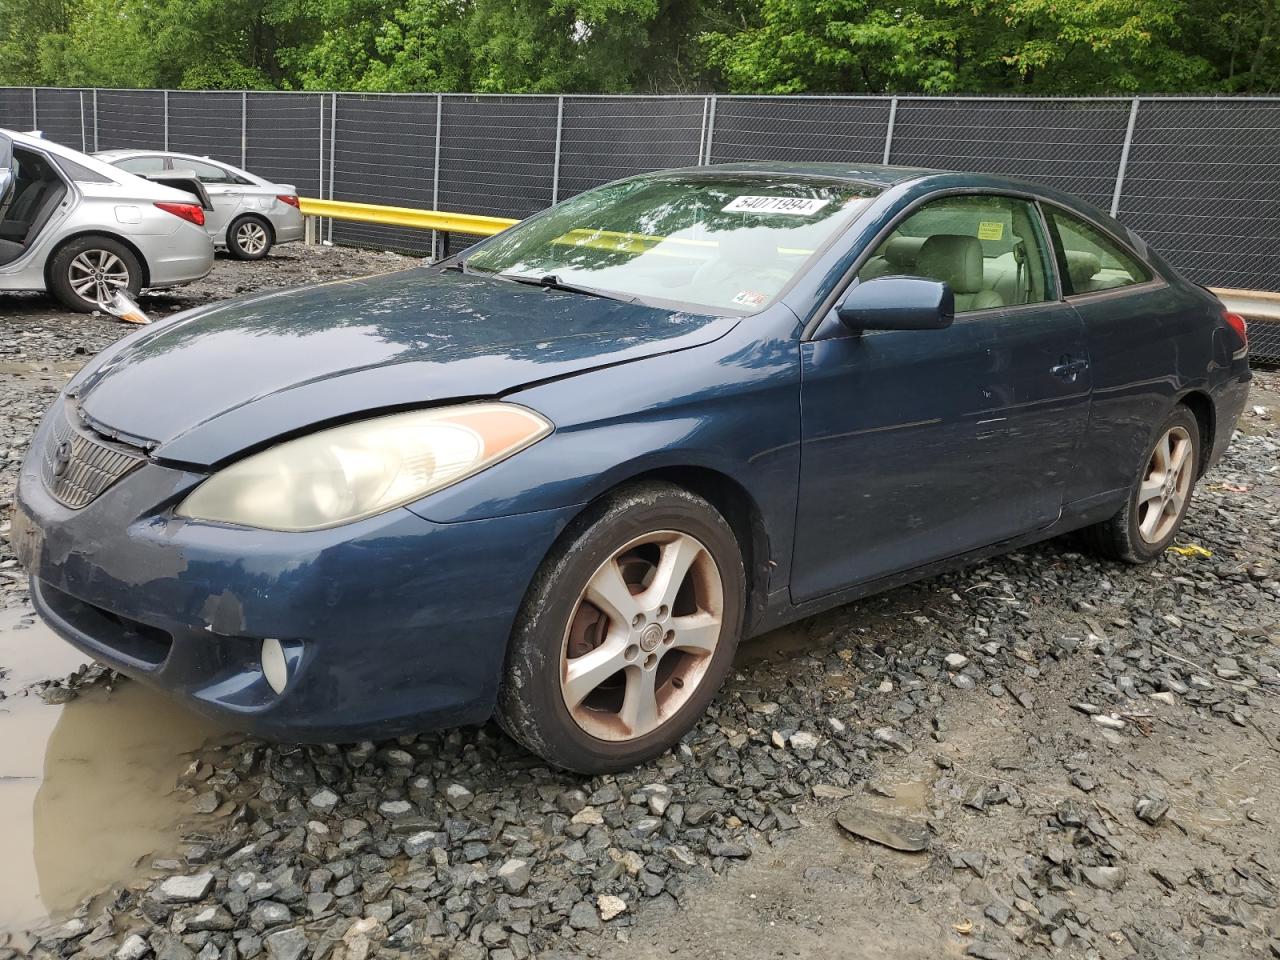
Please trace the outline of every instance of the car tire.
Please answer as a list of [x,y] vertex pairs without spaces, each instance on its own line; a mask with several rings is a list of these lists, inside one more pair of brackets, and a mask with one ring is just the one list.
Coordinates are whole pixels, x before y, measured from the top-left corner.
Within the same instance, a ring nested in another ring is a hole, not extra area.
[[132,297],[136,297],[142,287],[143,271],[140,261],[131,249],[121,242],[109,237],[92,235],[77,238],[59,248],[50,259],[47,271],[49,290],[60,302],[73,311],[90,313],[99,309],[96,294],[122,288]]
[[246,215],[238,218],[229,225],[226,237],[227,250],[235,258],[241,260],[260,260],[267,256],[274,242],[272,229],[269,223],[263,218],[251,215]]
[[498,722],[513,739],[556,766],[589,775],[632,768],[670,749],[696,722],[713,699],[731,665],[745,617],[746,581],[739,544],[727,521],[704,498],[665,482],[628,486],[592,505],[563,535],[541,565],[528,590],[513,631],[497,705]]
[[1096,552],[1106,557],[1134,564],[1151,562],[1161,556],[1178,533],[1187,512],[1200,468],[1202,440],[1198,420],[1186,406],[1178,405],[1159,427],[1135,475],[1123,508],[1112,519],[1085,529],[1085,537]]

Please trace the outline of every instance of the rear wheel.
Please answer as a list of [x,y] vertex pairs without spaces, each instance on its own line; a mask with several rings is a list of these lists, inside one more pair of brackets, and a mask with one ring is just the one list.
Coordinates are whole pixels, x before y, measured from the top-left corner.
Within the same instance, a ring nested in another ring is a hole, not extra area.
[[1097,551],[1106,556],[1132,563],[1146,563],[1159,557],[1173,540],[1181,526],[1189,506],[1200,462],[1201,437],[1198,422],[1189,409],[1179,405],[1161,426],[1134,480],[1124,508],[1112,519],[1088,529],[1085,533]]
[[227,238],[227,249],[236,259],[247,260],[258,260],[267,256],[274,241],[270,225],[260,217],[252,216],[243,216],[232,222],[228,229]]
[[617,772],[668,750],[692,727],[714,696],[730,666],[742,626],[745,607],[745,576],[737,541],[723,517],[704,499],[669,484],[646,484],[623,490],[590,510],[544,561],[531,587],[514,630],[498,707],[500,723],[514,739],[556,765],[585,773]]
[[142,287],[142,267],[136,255],[121,242],[105,236],[89,236],[75,239],[61,247],[50,260],[48,274],[50,291],[69,309],[87,313],[99,309],[99,302],[110,298],[119,289],[135,297]]

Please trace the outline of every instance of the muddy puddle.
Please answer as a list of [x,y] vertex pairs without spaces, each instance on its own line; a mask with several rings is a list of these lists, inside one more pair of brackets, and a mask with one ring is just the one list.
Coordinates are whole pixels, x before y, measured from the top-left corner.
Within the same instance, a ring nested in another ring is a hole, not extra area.
[[137,683],[122,681],[112,689],[94,685],[66,704],[49,705],[35,692],[22,693],[29,684],[69,675],[86,659],[25,611],[0,611],[0,759],[0,930],[23,930],[75,907],[85,897],[144,874],[154,854],[174,849],[182,819],[189,814],[186,796],[173,788],[190,761],[190,755],[207,739],[220,733],[214,726]]

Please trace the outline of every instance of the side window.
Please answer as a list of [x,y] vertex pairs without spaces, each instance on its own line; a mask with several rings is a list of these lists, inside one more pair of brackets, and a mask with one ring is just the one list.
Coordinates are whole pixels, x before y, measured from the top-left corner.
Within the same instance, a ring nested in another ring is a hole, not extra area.
[[84,183],[111,183],[110,178],[90,169],[79,163],[64,157],[56,157],[56,162],[63,172],[75,182]]
[[188,169],[193,171],[201,182],[205,184],[232,184],[238,182],[237,178],[229,171],[209,163],[193,160],[175,159],[175,169]]
[[1048,252],[1034,207],[1024,200],[1002,195],[972,195],[948,196],[924,204],[896,228],[858,272],[860,281],[888,275],[920,276],[948,283],[954,293],[957,313],[1042,302],[1052,297]]
[[163,172],[165,168],[164,158],[160,156],[138,156],[125,159],[115,164],[118,168],[130,173],[140,175]]
[[1070,296],[1143,283],[1152,279],[1151,271],[1131,255],[1112,237],[1103,230],[1060,209],[1046,204],[1044,210],[1054,237],[1059,269],[1064,295]]

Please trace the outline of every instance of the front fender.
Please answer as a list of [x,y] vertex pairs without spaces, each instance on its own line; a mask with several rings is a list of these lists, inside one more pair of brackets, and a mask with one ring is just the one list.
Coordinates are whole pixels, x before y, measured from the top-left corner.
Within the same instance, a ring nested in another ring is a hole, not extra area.
[[701,468],[726,475],[748,492],[761,513],[779,566],[790,554],[799,464],[799,371],[796,341],[785,338],[762,340],[733,337],[705,346],[596,371],[513,393],[506,398],[546,415],[557,427],[550,436],[493,468],[416,503],[409,509],[436,523],[458,522],[585,504],[635,476],[669,468]]

